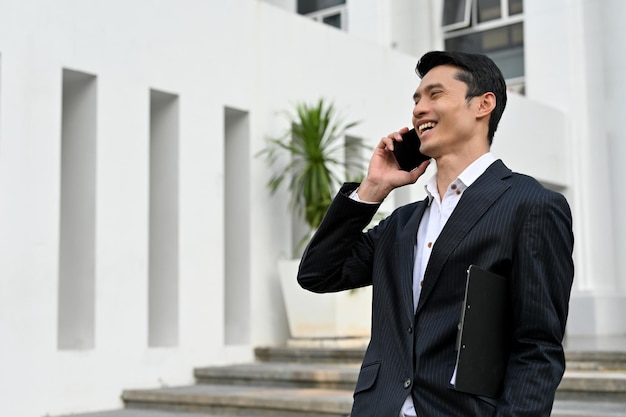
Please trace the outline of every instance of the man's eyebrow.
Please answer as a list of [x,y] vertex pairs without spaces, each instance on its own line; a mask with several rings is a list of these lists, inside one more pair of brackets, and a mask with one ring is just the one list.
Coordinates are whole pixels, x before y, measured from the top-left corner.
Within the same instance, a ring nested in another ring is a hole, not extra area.
[[[425,93],[431,91],[436,88],[444,88],[443,84],[439,83],[434,83],[428,85],[421,89],[425,92]],[[416,91],[413,95],[413,99],[415,102],[415,100],[420,98],[422,93],[418,91]]]

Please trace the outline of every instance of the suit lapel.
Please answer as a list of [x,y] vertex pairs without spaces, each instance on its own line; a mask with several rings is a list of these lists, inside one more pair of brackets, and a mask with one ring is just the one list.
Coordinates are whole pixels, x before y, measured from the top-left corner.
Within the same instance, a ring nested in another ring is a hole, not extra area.
[[434,245],[425,273],[423,286],[420,297],[416,314],[419,312],[431,293],[440,275],[442,268],[450,255],[476,223],[494,203],[510,186],[501,179],[511,175],[511,171],[499,160],[491,165],[472,185],[465,190],[457,206],[451,215]]
[[413,274],[415,259],[415,248],[418,228],[428,202],[428,197],[418,204],[400,234],[396,254],[397,258],[395,263],[399,266],[400,286],[402,297],[402,304],[409,319],[411,321],[415,311],[413,303]]

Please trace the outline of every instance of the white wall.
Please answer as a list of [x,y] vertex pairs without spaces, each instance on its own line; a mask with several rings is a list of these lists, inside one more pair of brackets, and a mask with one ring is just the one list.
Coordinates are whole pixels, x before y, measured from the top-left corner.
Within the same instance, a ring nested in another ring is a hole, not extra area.
[[[293,243],[285,193],[270,199],[265,185],[271,170],[255,155],[264,145],[264,137],[279,135],[288,123],[279,113],[298,100],[332,99],[348,120],[362,120],[349,134],[375,144],[381,136],[410,123],[412,93],[419,82],[414,72],[417,56],[402,55],[365,38],[352,36],[260,1],[236,0],[220,3],[191,0],[85,2],[81,1],[0,0],[0,293],[0,332],[2,336],[0,414],[19,417],[118,407],[121,389],[191,383],[193,367],[251,360],[253,346],[283,342],[288,336],[275,262],[290,256]],[[616,127],[621,118],[617,106],[605,116],[590,112],[606,100],[617,105],[624,83],[582,108],[567,107],[577,99],[594,94],[595,78],[586,82],[587,70],[573,70],[569,76],[541,64],[546,33],[545,17],[559,19],[558,10],[528,0],[529,98],[512,97],[494,142],[494,151],[514,169],[534,175],[551,186],[564,189],[577,211],[577,262],[584,264],[601,249],[605,258],[612,256],[605,246],[588,253],[584,242],[595,220],[584,212],[599,205],[578,182],[604,162],[621,158],[605,148],[623,152]],[[96,78],[95,227],[95,279],[93,348],[57,350],[60,231],[62,91],[63,68],[86,73]],[[175,347],[148,348],[150,207],[150,89],[178,96],[178,189],[171,206],[178,211],[178,317]],[[226,285],[226,236],[250,236],[242,270],[250,270],[242,300],[249,299],[249,325],[243,334],[228,332],[226,317],[236,296]],[[234,131],[224,119],[234,111],[245,115],[249,142],[237,144],[248,151],[240,159],[249,192],[239,200],[226,192],[225,185],[236,172],[226,157],[227,141]],[[616,82],[625,58],[603,55],[606,79]],[[417,50],[435,47],[441,39],[420,23]],[[591,162],[583,155],[590,150],[587,132],[607,131]],[[396,203],[424,197],[420,184],[396,192]],[[595,178],[607,184],[608,172],[619,175],[619,165],[612,163]],[[610,17],[604,37],[620,30],[617,18]],[[588,60],[574,44],[567,61]],[[411,7],[399,0],[387,12],[391,16]],[[584,274],[588,267],[577,273],[577,285],[597,282]],[[383,39],[394,40],[387,23],[375,23],[386,27]],[[243,218],[239,225],[232,220],[231,208]],[[549,101],[582,86],[573,96]],[[564,49],[564,41],[553,43],[554,51]],[[575,33],[576,24],[559,20]],[[599,229],[610,234],[603,217]],[[613,1],[614,11],[622,11],[621,3]],[[583,15],[559,2],[563,10]],[[433,0],[429,14],[441,4]],[[608,280],[613,289],[615,273]]]
[[[89,2],[66,0],[54,2],[0,0],[0,259],[0,332],[2,336],[0,414],[20,417],[119,407],[121,389],[190,383],[194,366],[251,360],[254,345],[283,342],[288,334],[276,272],[276,259],[287,256],[292,243],[284,194],[270,200],[265,184],[270,170],[255,155],[264,145],[265,136],[278,134],[287,124],[278,114],[296,100],[315,100],[321,96],[334,100],[348,119],[364,120],[351,134],[373,141],[410,119],[405,106],[415,81],[413,59],[349,37],[344,33],[257,1],[206,2],[198,0]],[[75,349],[57,349],[61,175],[61,132],[63,68],[92,75],[96,81],[95,127],[96,131],[95,160],[84,169],[95,169],[95,234],[95,266],[92,341]],[[225,165],[225,107],[249,114],[249,153],[240,156],[239,163],[249,166],[249,194],[236,209],[249,226],[247,270],[249,309],[248,336],[225,344],[225,233],[238,231],[225,224],[225,173],[230,172]],[[169,265],[177,263],[178,319],[172,326],[172,332],[158,337],[166,347],[149,347],[149,241],[150,163],[179,164],[178,187],[171,188],[170,209],[178,212],[177,253]],[[177,96],[178,157],[166,162],[150,159],[150,90]]]
[[626,5],[619,1],[585,0],[559,0],[548,2],[537,0],[525,0],[526,89],[528,97],[553,106],[563,111],[568,116],[568,137],[563,153],[570,162],[572,188],[567,194],[573,209],[576,242],[575,247],[576,274],[568,327],[569,334],[626,334],[626,322],[622,319],[626,314],[626,268],[621,261],[626,249],[626,223],[622,215],[626,194],[620,182],[625,173],[623,161],[626,155],[621,125],[626,113],[621,103],[626,86],[622,76],[626,58],[613,49],[626,38],[622,23],[626,17]]
[[441,1],[387,0],[357,0],[347,2],[348,14],[348,22],[347,29],[350,34],[384,47],[401,51],[417,58],[429,50],[441,49],[442,37],[438,30],[439,26]]

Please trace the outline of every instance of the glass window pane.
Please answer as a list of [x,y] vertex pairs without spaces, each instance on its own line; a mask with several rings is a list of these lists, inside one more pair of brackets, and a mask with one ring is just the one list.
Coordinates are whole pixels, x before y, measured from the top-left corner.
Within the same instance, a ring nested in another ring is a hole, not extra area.
[[487,31],[481,32],[481,49],[485,52],[506,48],[510,46],[509,29],[508,27],[499,28]]
[[509,9],[509,15],[511,15],[523,13],[523,0],[508,0],[509,4],[508,3]]
[[514,45],[523,45],[524,35],[523,29],[523,25],[524,24],[520,23],[515,25],[510,26],[511,39],[511,43]]
[[484,22],[492,20],[499,19],[502,17],[501,8],[501,0],[477,0],[477,15],[478,23]]
[[337,13],[332,15],[324,16],[323,21],[323,23],[330,25],[339,29],[341,29],[341,14]]
[[457,51],[473,53],[484,53],[481,46],[481,36],[477,33],[451,38],[445,40],[445,50],[450,51]]
[[445,26],[466,22],[466,25],[469,25],[469,15],[468,0],[444,0],[443,17],[442,21],[442,25]]
[[347,0],[298,0],[297,5],[297,12],[300,14],[307,14],[311,13],[328,8],[336,6],[345,4]]
[[446,50],[460,51],[474,53],[485,53],[492,52],[498,49],[506,48],[523,45],[523,22],[484,31],[472,33],[465,35],[448,38],[445,42]]
[[524,76],[524,50],[523,46],[520,46],[487,54],[498,66],[507,80],[522,77]]

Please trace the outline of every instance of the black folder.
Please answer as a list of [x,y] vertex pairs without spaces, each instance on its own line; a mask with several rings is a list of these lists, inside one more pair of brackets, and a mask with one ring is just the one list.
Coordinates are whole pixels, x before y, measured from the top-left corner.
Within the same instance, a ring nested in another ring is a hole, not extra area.
[[465,296],[462,309],[457,342],[457,358],[455,372],[452,382],[456,390],[486,397],[497,398],[500,394],[508,357],[508,339],[510,323],[509,316],[510,300],[508,280],[504,277],[471,265],[468,269]]

